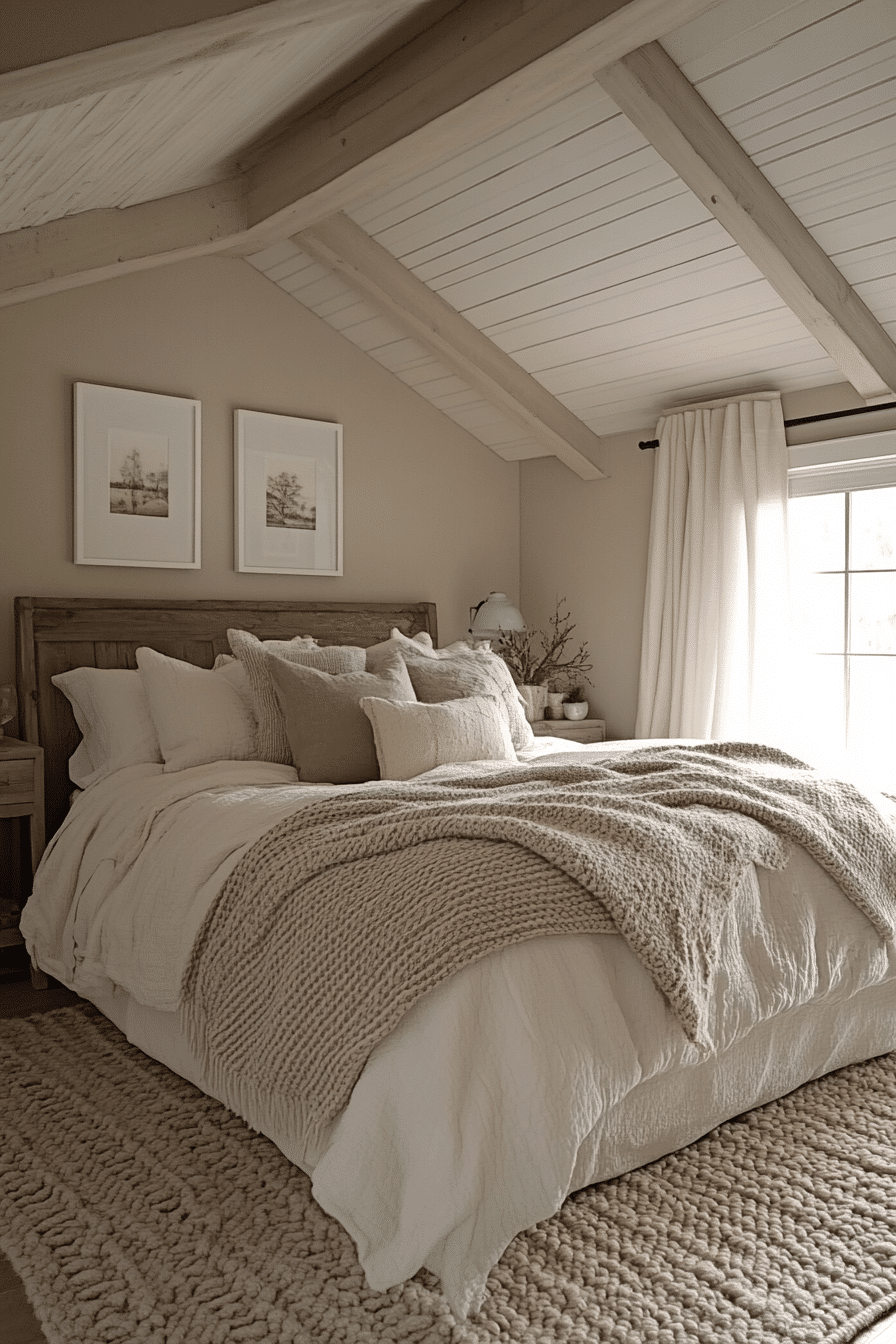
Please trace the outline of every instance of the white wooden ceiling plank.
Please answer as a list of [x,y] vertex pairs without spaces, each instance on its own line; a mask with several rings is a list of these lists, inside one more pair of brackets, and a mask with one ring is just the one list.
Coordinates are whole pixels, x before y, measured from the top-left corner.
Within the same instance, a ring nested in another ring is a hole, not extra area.
[[708,399],[715,395],[746,388],[778,390],[785,385],[810,387],[830,383],[843,383],[842,374],[824,354],[814,355],[809,339],[803,342],[790,342],[762,351],[762,360],[757,362],[756,351],[745,350],[729,360],[724,353],[688,362],[685,351],[675,365],[660,369],[647,366],[638,377],[608,377],[601,386],[599,402],[594,402],[595,388],[568,393],[563,400],[586,421],[606,434],[605,415],[625,413],[618,409],[627,405],[632,411],[632,428],[645,422],[637,418],[637,410],[652,405],[654,414],[674,403],[681,405],[691,400]]
[[451,372],[441,372],[420,368],[408,372],[403,379],[427,400],[441,408],[448,404],[457,405],[466,404],[460,399],[465,398],[468,405],[475,397],[481,398],[481,394],[477,394],[458,375]]
[[838,217],[856,213],[856,207],[869,209],[896,199],[896,164],[891,153],[882,152],[853,166],[855,171],[838,177],[837,181],[826,184],[818,184],[810,190],[789,194],[789,203],[810,230],[817,223],[831,221]]
[[736,109],[781,90],[789,90],[800,80],[816,76],[828,67],[863,51],[874,50],[893,37],[893,12],[890,0],[857,0],[806,25],[752,56],[719,70],[717,74],[694,80],[701,95],[723,121]]
[[466,386],[454,393],[437,393],[432,391],[430,387],[425,385],[418,389],[432,404],[446,413],[450,414],[459,409],[472,405],[474,401],[481,401],[481,396],[476,390]]
[[532,212],[528,219],[513,227],[484,230],[480,239],[457,249],[450,249],[446,240],[442,253],[428,262],[410,267],[417,275],[435,288],[492,267],[496,260],[504,263],[533,250],[544,250],[633,214],[665,203],[685,194],[688,190],[668,165],[651,164],[636,175],[628,176],[598,190],[542,212]]
[[[730,127],[743,148],[760,167],[823,145],[850,132],[858,132],[892,114],[893,86],[890,80],[822,105],[810,114],[799,117],[764,134],[746,135],[738,125]],[[892,74],[896,78],[896,57],[894,57]]]
[[557,283],[601,260],[628,253],[706,223],[711,216],[707,208],[692,193],[684,192],[659,206],[585,232],[561,244],[544,251],[532,249],[504,264],[496,263],[484,270],[478,269],[469,278],[438,286],[438,292],[455,308],[465,313],[522,289],[530,289],[539,284]]
[[322,316],[326,313],[333,316],[358,302],[358,296],[344,284],[341,278],[325,270],[323,274],[316,274],[324,270],[317,263],[313,263],[315,274],[309,277],[301,287],[291,291],[303,304]]
[[548,372],[576,364],[607,351],[626,349],[632,352],[640,349],[643,343],[661,340],[694,339],[707,329],[717,330],[721,314],[735,322],[787,310],[783,302],[765,279],[756,279],[727,291],[688,301],[663,309],[631,316],[562,338],[547,341],[514,351],[514,358],[529,372],[541,379]]
[[[400,376],[402,371],[407,371],[417,367],[431,368],[437,364],[432,355],[418,342],[410,337],[403,336],[389,344],[378,348],[370,354],[384,367]],[[447,372],[442,364],[437,366]]]
[[811,182],[828,175],[828,180],[836,180],[840,170],[851,171],[855,163],[861,156],[891,149],[896,141],[896,114],[891,112],[871,123],[832,138],[819,145],[813,145],[758,164],[767,180],[783,195],[804,189]]
[[606,192],[622,194],[635,188],[640,181],[653,185],[671,171],[650,146],[642,144],[639,149],[621,159],[591,167],[586,159],[584,171],[552,187],[510,203],[503,209],[490,213],[474,210],[468,224],[454,218],[448,228],[441,220],[433,238],[400,253],[402,262],[414,270],[443,255],[459,250],[484,238],[500,233],[511,237],[514,229],[533,227],[532,220],[551,218],[552,213],[586,208],[591,200],[600,201]]
[[[598,126],[587,125],[544,152],[468,185],[457,182],[451,194],[424,209],[419,209],[385,229],[371,228],[371,235],[408,266],[410,254],[434,241],[516,205],[532,196],[538,199],[547,192],[581,180],[583,173],[617,165],[643,148],[643,138],[614,107],[613,114]],[[623,177],[630,169],[624,167],[619,172]]]
[[726,124],[746,150],[753,156],[813,127],[831,123],[852,107],[872,104],[876,97],[885,98],[896,67],[896,38],[873,51],[859,53],[820,76],[804,81],[772,98],[761,99],[726,116]]
[[779,345],[814,340],[788,311],[778,311],[734,323],[720,322],[697,333],[684,333],[676,340],[644,342],[634,351],[630,349],[607,351],[593,358],[540,373],[537,380],[555,396],[564,401],[568,394],[586,387],[599,386],[604,380],[620,376],[637,359],[638,370],[675,369],[683,359],[693,362],[713,359],[721,349],[732,361],[745,352],[754,358]]
[[595,125],[617,114],[612,101],[598,88],[596,98],[592,80],[586,80],[581,87],[553,104],[497,133],[486,136],[476,144],[435,164],[431,168],[367,201],[352,207],[350,216],[373,236],[454,196],[460,189],[483,181],[547,150],[584,126]]
[[879,205],[866,210],[858,209],[848,216],[814,224],[811,232],[828,254],[865,246],[893,238],[896,227],[894,223],[896,209],[892,202],[886,205]]
[[523,228],[498,233],[462,250],[457,254],[448,254],[413,272],[438,291],[501,267],[509,266],[534,254],[546,254],[568,243],[575,247],[576,240],[588,238],[590,250],[597,232],[621,220],[629,220],[633,215],[654,211],[671,212],[670,203],[688,196],[688,189],[667,166],[666,175],[657,183],[621,200],[612,198],[587,210],[578,205],[566,220],[534,218]]
[[309,304],[307,306],[312,307],[317,316],[328,322],[356,302],[357,296],[347,287],[340,292],[336,293],[329,299],[315,301],[313,305]]
[[309,259],[295,248],[292,255],[265,268],[264,272],[269,279],[278,284],[288,279],[297,281],[299,277],[306,274],[309,266]]
[[725,253],[715,254],[599,292],[540,312],[487,328],[485,332],[511,354],[532,345],[624,320],[628,316],[660,311],[678,304],[709,295],[724,295],[727,290],[760,278],[757,267],[733,245]]
[[851,248],[831,256],[850,284],[856,286],[871,280],[896,276],[896,249],[892,238],[853,249]]
[[263,273],[267,273],[267,268],[275,266],[284,261],[300,254],[298,248],[288,239],[283,239],[256,253],[247,255],[244,259],[251,265]]
[[669,32],[662,40],[665,48],[691,81],[695,82],[761,51],[830,12],[831,0],[752,0],[748,7],[740,0],[723,0],[711,9]]
[[748,353],[744,357],[746,364],[735,370],[721,356],[711,364],[701,362],[691,366],[681,365],[674,372],[646,370],[642,379],[632,377],[605,382],[597,399],[593,388],[567,397],[572,409],[601,434],[607,433],[607,417],[626,417],[630,427],[636,428],[655,420],[660,411],[674,402],[682,404],[692,400],[705,399],[731,391],[743,391],[745,383],[755,390],[790,390],[842,381],[842,377],[825,356],[819,359],[799,359],[794,352],[794,347],[788,345],[770,353],[760,372]]
[[702,223],[642,247],[637,245],[620,253],[603,257],[584,268],[565,275],[553,276],[537,285],[525,287],[473,304],[464,309],[465,314],[481,330],[488,331],[496,324],[539,312],[550,311],[555,304],[597,294],[615,285],[636,281],[642,277],[660,273],[688,260],[725,253],[732,246],[731,238],[714,217]]
[[[382,316],[371,307],[371,315],[363,320],[354,322],[348,326],[339,326],[338,330],[362,350],[373,352],[378,347],[392,343],[396,338],[404,334],[394,322]],[[336,326],[335,321],[329,324]]]

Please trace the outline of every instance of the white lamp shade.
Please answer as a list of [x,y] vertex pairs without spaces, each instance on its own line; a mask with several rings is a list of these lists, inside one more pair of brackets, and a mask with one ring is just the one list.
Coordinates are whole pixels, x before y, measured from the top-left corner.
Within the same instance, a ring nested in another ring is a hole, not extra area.
[[470,632],[476,639],[487,640],[499,640],[503,631],[525,630],[525,622],[519,610],[503,592],[492,592],[486,600],[480,604],[472,618]]

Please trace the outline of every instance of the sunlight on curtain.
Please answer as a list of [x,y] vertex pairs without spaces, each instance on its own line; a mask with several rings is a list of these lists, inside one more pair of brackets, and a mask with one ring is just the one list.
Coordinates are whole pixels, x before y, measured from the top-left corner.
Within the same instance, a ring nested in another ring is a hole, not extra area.
[[779,393],[764,393],[670,411],[660,419],[652,508],[636,731],[637,737],[686,737],[777,742],[786,745],[789,714],[785,687],[790,684],[787,530],[787,451]]

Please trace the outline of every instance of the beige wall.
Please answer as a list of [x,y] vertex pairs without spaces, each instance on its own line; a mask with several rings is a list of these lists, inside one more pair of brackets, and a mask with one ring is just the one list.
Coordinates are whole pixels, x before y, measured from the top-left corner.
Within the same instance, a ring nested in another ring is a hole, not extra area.
[[[516,595],[519,587],[519,468],[498,458],[240,259],[208,258],[126,277],[0,310],[0,468],[0,682],[13,678],[13,599],[15,595],[432,600],[438,604],[440,638],[445,642],[464,635],[471,606],[494,587]],[[72,558],[72,385],[77,380],[198,398],[202,404],[202,569],[197,571],[74,565]],[[237,574],[233,564],[232,414],[237,407],[341,422],[344,426],[344,577],[327,578]]]
[[606,718],[609,738],[631,737],[634,728],[654,454],[637,449],[640,433],[606,438],[602,463],[608,479],[584,482],[555,459],[537,459],[521,463],[521,609],[529,625],[544,629],[560,598],[565,597],[577,628],[570,648],[587,639],[594,666],[586,691],[592,716]]
[[[573,640],[587,639],[594,663],[593,688],[585,687],[593,713],[606,719],[609,738],[631,737],[635,724],[654,454],[638,449],[638,441],[654,438],[654,428],[607,439],[604,463],[609,479],[584,483],[554,459],[537,459],[521,465],[521,608],[529,624],[544,629],[555,608],[557,598],[566,596],[577,628]],[[849,384],[836,384],[784,395],[782,402],[785,420],[864,405]],[[788,430],[788,443],[799,443],[895,428],[896,412],[882,411]]]

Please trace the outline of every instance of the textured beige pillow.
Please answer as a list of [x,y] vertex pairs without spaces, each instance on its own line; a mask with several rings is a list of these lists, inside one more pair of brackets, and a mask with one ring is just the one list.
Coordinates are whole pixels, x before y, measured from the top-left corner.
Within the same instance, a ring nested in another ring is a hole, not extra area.
[[339,784],[364,782],[379,779],[379,769],[371,724],[359,704],[362,697],[373,696],[383,700],[414,701],[414,691],[401,655],[393,654],[391,660],[385,660],[380,674],[358,671],[333,675],[271,655],[268,666],[281,709],[293,761],[301,781]]
[[261,641],[248,631],[228,630],[227,634],[232,651],[246,666],[252,693],[257,724],[256,748],[258,759],[283,764],[292,764],[293,760],[280,706],[269,669],[269,660],[274,656],[294,664],[316,668],[325,673],[336,674],[365,670],[365,652],[363,648],[350,646],[317,646],[305,639],[290,641]]
[[364,697],[359,704],[372,723],[381,779],[406,780],[441,765],[480,760],[517,761],[502,705],[491,697],[475,696],[436,704],[394,703],[383,699]]
[[463,646],[437,651],[440,656],[434,657],[423,650],[417,651],[403,647],[401,656],[405,659],[417,699],[425,703],[438,703],[475,695],[496,697],[504,706],[514,747],[518,750],[531,746],[534,741],[534,735],[525,715],[519,692],[505,663],[496,654]]

